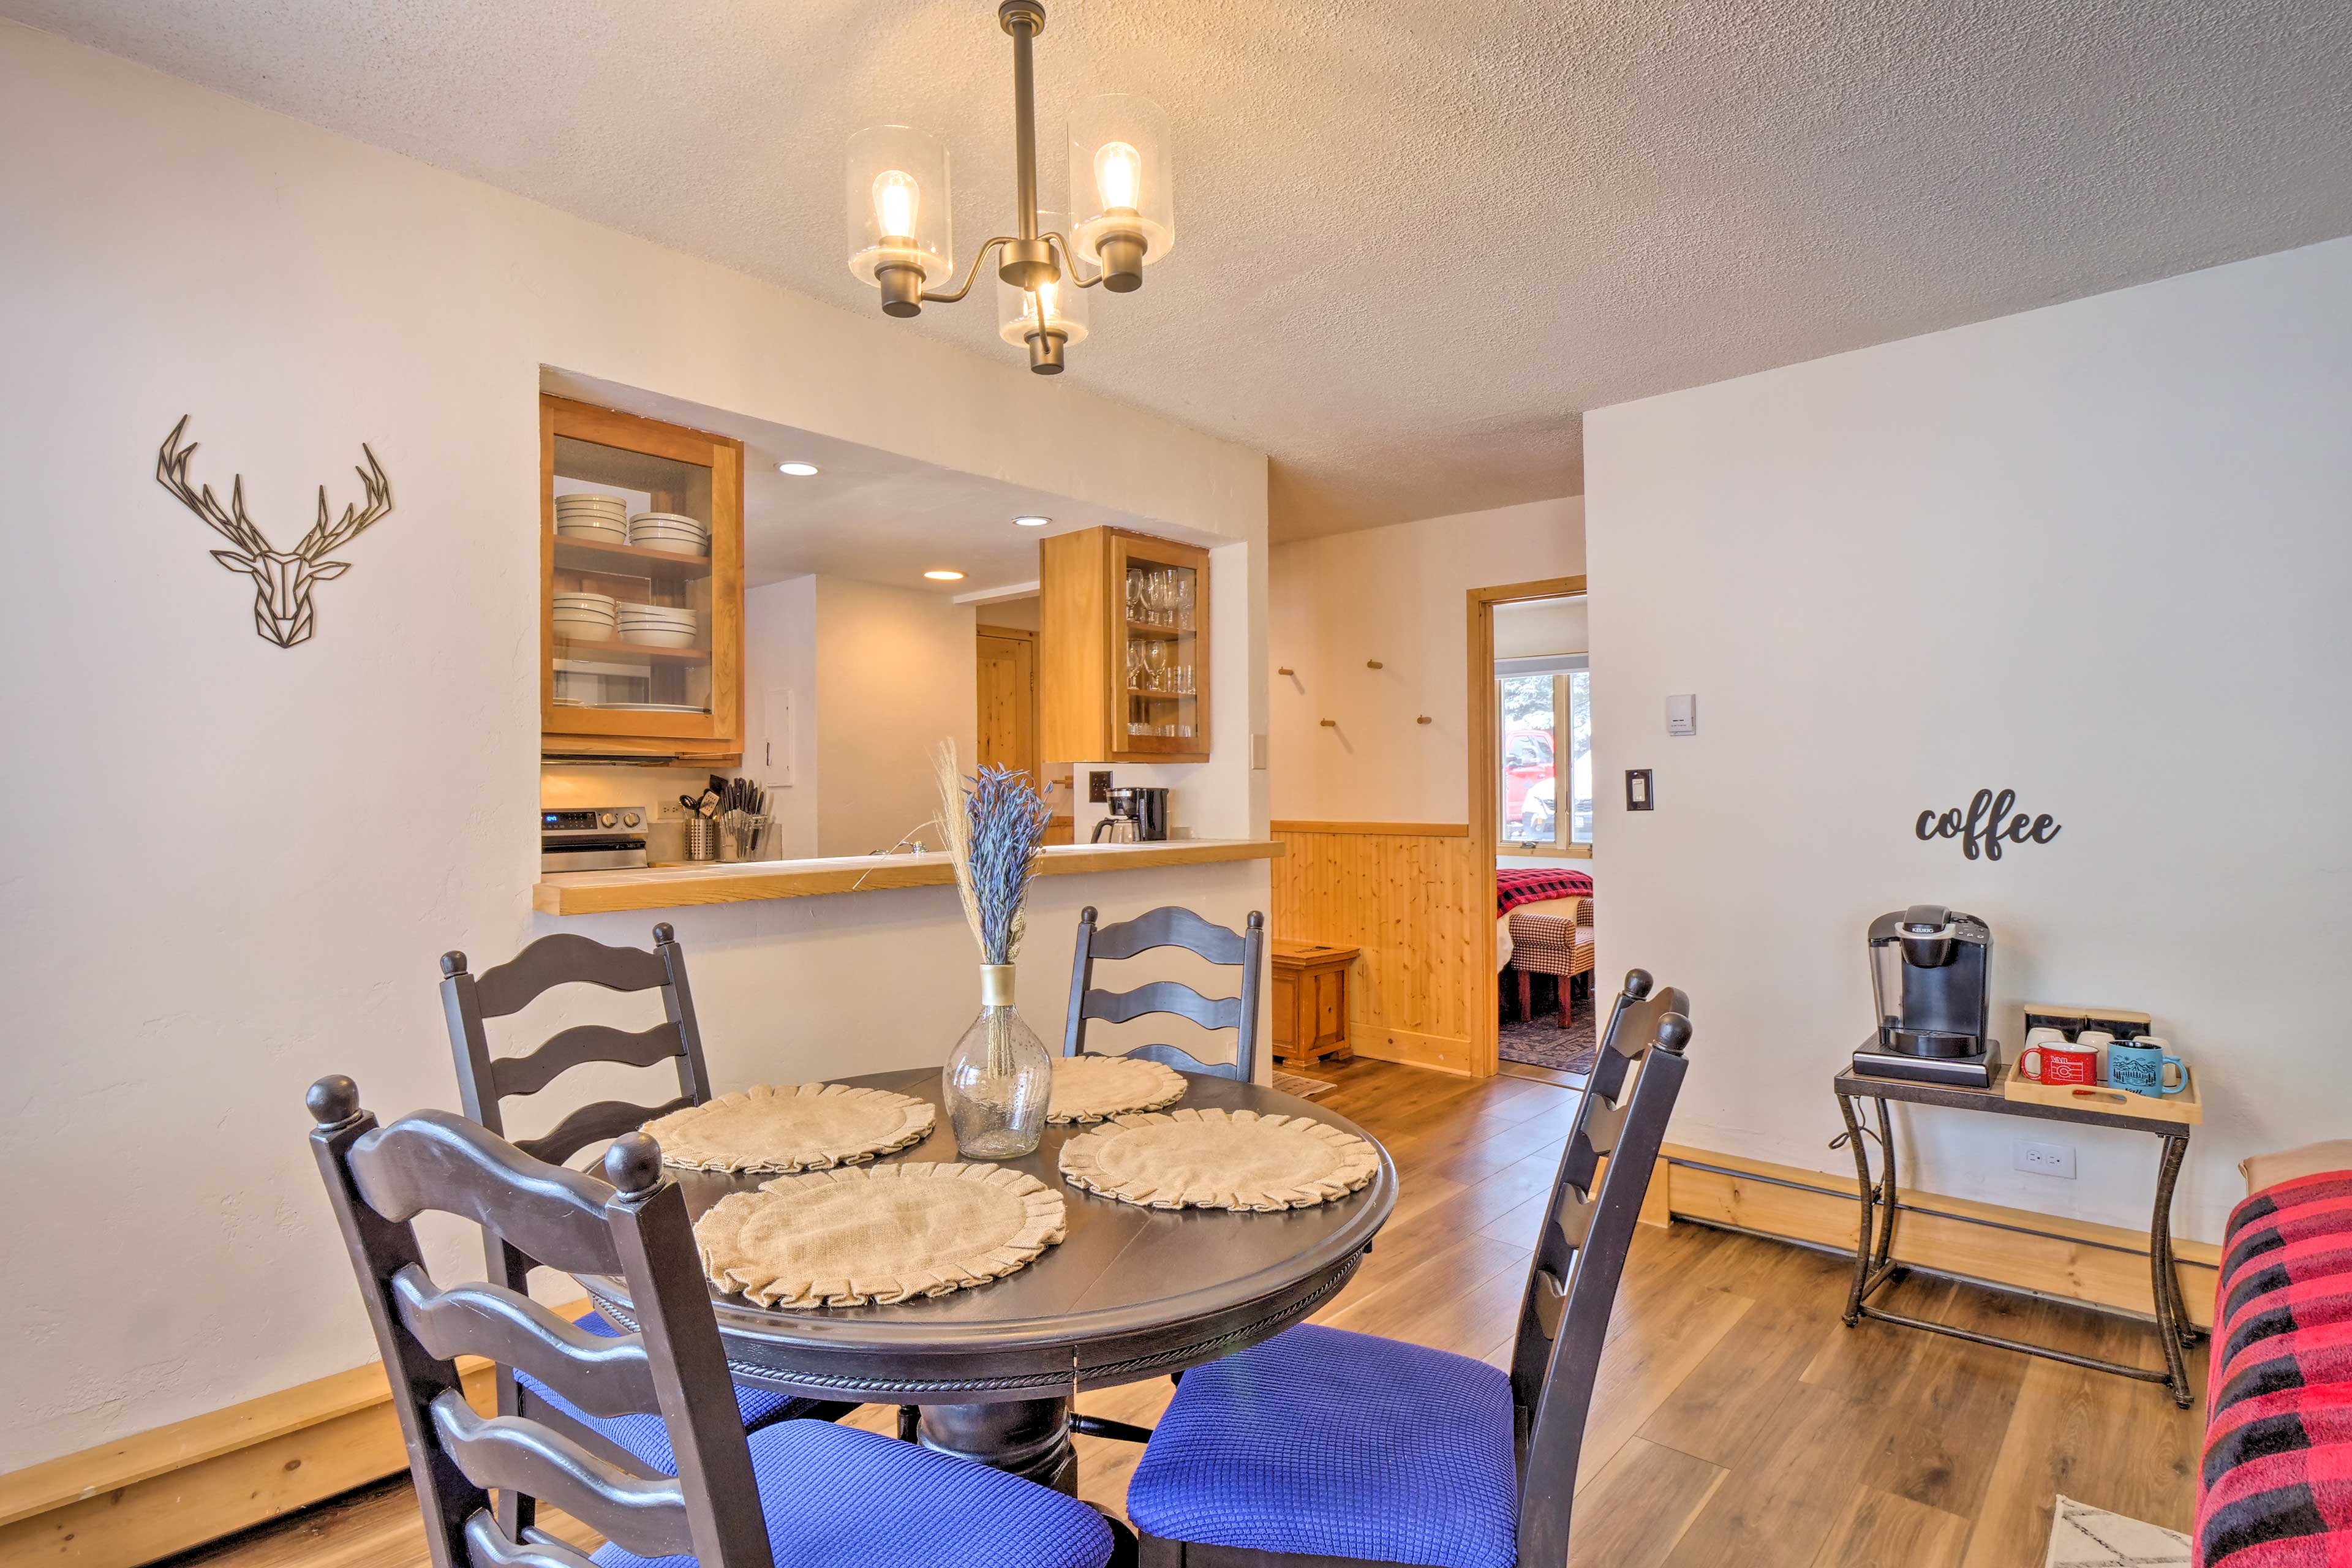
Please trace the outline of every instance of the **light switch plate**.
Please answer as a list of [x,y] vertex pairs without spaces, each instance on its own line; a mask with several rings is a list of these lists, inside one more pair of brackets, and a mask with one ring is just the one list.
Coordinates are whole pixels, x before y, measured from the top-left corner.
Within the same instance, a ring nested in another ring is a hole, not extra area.
[[1626,810],[1631,811],[1650,811],[1655,809],[1651,769],[1626,770]]
[[1112,773],[1111,770],[1090,770],[1087,774],[1088,787],[1088,801],[1092,804],[1107,804],[1111,787]]

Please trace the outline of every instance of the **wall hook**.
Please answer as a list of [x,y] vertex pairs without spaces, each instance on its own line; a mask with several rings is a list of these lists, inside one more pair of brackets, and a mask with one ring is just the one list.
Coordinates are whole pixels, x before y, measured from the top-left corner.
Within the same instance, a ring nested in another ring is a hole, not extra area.
[[1319,721],[1320,727],[1330,728],[1336,728],[1336,720],[1326,718]]
[[1383,662],[1376,659],[1367,660],[1366,668],[1374,670],[1379,670],[1384,668]]
[[1433,722],[1433,716],[1423,714],[1417,716],[1415,721],[1418,725],[1428,725]]
[[1280,676],[1292,676],[1296,673],[1290,667],[1277,667],[1276,673]]

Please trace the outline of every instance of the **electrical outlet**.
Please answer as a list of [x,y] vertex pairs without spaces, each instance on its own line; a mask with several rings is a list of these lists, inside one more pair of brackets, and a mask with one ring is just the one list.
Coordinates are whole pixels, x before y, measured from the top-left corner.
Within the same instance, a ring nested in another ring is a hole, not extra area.
[[2013,1147],[2013,1164],[2017,1170],[2067,1179],[2075,1179],[2076,1172],[2074,1146],[2032,1142],[2019,1142]]

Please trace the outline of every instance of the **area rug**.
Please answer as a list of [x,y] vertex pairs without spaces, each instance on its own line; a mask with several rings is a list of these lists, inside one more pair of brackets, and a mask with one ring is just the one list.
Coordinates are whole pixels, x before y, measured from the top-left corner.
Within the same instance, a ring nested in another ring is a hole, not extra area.
[[1311,1100],[1329,1091],[1337,1086],[1332,1082],[1280,1071],[1276,1071],[1273,1079],[1273,1086],[1277,1091],[1298,1098]]
[[2191,1562],[2190,1541],[2187,1535],[2093,1507],[2060,1495],[2056,1499],[2044,1568],[2184,1568]]
[[1502,1059],[1577,1074],[1589,1074],[1597,1058],[1594,1001],[1579,997],[1570,1026],[1562,1030],[1557,1012],[1538,1009],[1534,1019],[1521,1021],[1505,1020],[1500,1026],[1499,1052]]

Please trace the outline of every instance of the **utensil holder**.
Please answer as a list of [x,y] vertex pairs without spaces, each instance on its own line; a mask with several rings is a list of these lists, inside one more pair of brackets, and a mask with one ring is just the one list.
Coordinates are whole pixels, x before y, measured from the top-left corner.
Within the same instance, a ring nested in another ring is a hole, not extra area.
[[739,809],[722,813],[718,821],[718,858],[723,863],[737,863],[752,858],[755,817]]
[[717,822],[711,818],[697,815],[688,818],[685,832],[687,859],[690,862],[710,862],[719,859],[719,834]]

